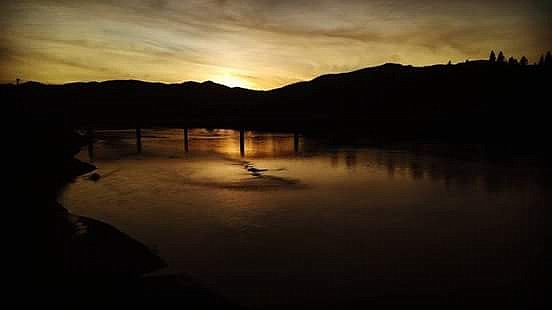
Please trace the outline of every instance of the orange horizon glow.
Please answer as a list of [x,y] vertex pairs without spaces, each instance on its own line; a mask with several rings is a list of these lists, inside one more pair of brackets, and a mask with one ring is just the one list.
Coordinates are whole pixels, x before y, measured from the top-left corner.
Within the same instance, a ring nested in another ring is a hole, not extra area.
[[254,89],[272,89],[328,73],[345,72],[390,62],[418,66],[487,58],[490,50],[503,50],[507,55],[516,57],[527,56],[532,64],[542,53],[552,49],[552,6],[550,2],[539,0],[521,2],[512,0],[450,1],[424,0],[365,1],[353,0],[331,1],[282,0],[276,3],[268,0],[204,1],[147,0],[95,1],[72,0],[31,0],[9,1],[1,0],[3,9],[0,24],[0,83],[13,82],[17,78],[51,84],[60,84],[79,81],[136,80],[178,83],[185,81],[212,81],[230,86]]

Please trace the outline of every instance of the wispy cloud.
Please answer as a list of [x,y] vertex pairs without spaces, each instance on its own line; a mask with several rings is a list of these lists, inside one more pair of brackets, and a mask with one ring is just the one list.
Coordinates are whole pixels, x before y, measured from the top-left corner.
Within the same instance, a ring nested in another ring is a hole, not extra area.
[[432,63],[485,57],[490,49],[503,49],[509,54],[534,58],[545,49],[552,49],[550,21],[551,11],[550,1],[453,0],[449,1],[362,0],[322,1],[290,0],[273,1],[265,0],[192,0],[186,1],[164,0],[100,0],[96,1],[72,0],[28,0],[10,1],[0,0],[4,12],[0,18],[0,81],[18,77],[57,83],[68,81],[133,78],[171,82],[216,79],[222,75],[232,75],[258,88],[270,88],[301,79],[308,79],[322,73],[348,70],[393,61],[422,65]]

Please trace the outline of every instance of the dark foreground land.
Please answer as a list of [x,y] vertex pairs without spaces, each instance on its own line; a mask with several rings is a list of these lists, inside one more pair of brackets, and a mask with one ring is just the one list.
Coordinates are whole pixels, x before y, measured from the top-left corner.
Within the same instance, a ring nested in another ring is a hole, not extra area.
[[[155,125],[176,125],[186,127],[222,127],[295,131],[332,140],[332,135],[361,136],[370,143],[382,145],[399,142],[443,142],[460,146],[464,143],[481,143],[492,154],[504,156],[533,156],[542,163],[549,152],[544,142],[548,131],[547,103],[550,97],[550,68],[537,66],[510,66],[473,62],[459,65],[418,68],[396,65],[387,65],[345,74],[324,76],[311,81],[265,92],[226,87],[212,83],[187,83],[171,85],[133,81],[115,81],[99,83],[80,83],[56,86],[28,83],[18,86],[2,86],[2,97],[15,104],[15,110],[22,120],[18,125],[21,140],[31,137],[33,142],[21,148],[24,180],[28,183],[28,201],[32,215],[45,230],[36,255],[36,283],[40,290],[64,290],[74,296],[163,296],[168,295],[187,296],[186,305],[234,307],[184,275],[156,277],[145,274],[165,267],[164,261],[139,242],[125,235],[113,227],[95,220],[70,214],[56,202],[57,194],[76,176],[92,171],[96,168],[72,158],[90,138],[76,134],[75,129],[94,127],[145,127]],[[372,303],[397,303],[491,305],[525,304],[539,302],[540,291],[536,278],[541,262],[534,262],[534,273],[508,287],[499,287],[473,295],[469,292],[456,292],[452,295],[384,296]]]
[[58,192],[76,177],[95,170],[94,166],[77,160],[73,157],[81,148],[89,142],[89,138],[76,133],[75,128],[62,123],[58,118],[58,124],[36,120],[37,127],[31,126],[24,128],[19,134],[21,138],[31,135],[35,138],[21,150],[21,176],[26,186],[22,203],[29,208],[28,212],[32,218],[34,237],[38,239],[36,245],[32,250],[32,291],[26,291],[34,296],[59,296],[66,300],[86,298],[107,298],[128,299],[130,303],[144,297],[178,296],[185,299],[185,305],[192,307],[220,307],[233,309],[237,307],[221,297],[204,288],[193,279],[185,275],[146,276],[146,274],[166,267],[166,263],[143,244],[109,225],[93,219],[72,214],[56,201]]

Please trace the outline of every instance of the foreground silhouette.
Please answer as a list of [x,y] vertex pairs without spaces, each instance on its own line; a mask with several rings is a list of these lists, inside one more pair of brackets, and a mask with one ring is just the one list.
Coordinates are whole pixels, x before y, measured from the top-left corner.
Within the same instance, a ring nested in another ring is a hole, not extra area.
[[66,184],[77,177],[95,170],[95,166],[79,161],[73,157],[81,148],[90,142],[88,137],[77,134],[72,126],[61,119],[49,120],[34,119],[30,125],[17,132],[16,137],[22,140],[32,137],[31,143],[26,143],[17,151],[20,156],[20,176],[25,182],[23,197],[20,202],[27,208],[32,219],[33,235],[37,240],[33,240],[32,252],[33,296],[60,296],[65,300],[108,297],[125,298],[135,301],[142,297],[174,296],[185,297],[183,304],[190,307],[213,307],[236,308],[230,302],[206,289],[198,282],[186,275],[182,274],[155,276],[147,274],[167,267],[166,263],[143,244],[108,224],[86,217],[70,214],[57,200],[58,194]]
[[552,74],[551,65],[508,65],[501,55],[495,62],[492,54],[490,61],[473,61],[452,65],[438,65],[420,68],[395,64],[389,64],[348,73],[324,75],[308,82],[302,82],[269,91],[256,91],[239,88],[231,88],[211,82],[198,83],[166,84],[135,81],[116,81],[46,85],[33,82],[24,83],[19,86],[5,85],[1,87],[2,96],[17,104],[16,108],[31,114],[52,115],[61,114],[66,119],[93,126],[124,127],[163,125],[194,127],[217,127],[273,129],[308,132],[346,131],[354,133],[359,130],[378,139],[389,140],[432,140],[515,143],[541,139],[547,128],[546,102],[550,95],[547,84]]

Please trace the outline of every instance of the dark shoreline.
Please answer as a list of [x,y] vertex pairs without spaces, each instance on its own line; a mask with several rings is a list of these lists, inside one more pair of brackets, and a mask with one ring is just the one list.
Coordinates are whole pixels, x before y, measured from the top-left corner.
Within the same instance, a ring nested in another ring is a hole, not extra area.
[[141,298],[176,297],[186,297],[184,305],[192,307],[221,307],[233,309],[239,307],[205,288],[195,280],[184,274],[153,276],[147,274],[166,267],[166,263],[143,244],[110,225],[93,219],[72,214],[57,202],[57,194],[63,190],[64,186],[80,175],[93,172],[96,168],[92,165],[77,160],[73,157],[84,146],[91,142],[89,137],[77,134],[74,127],[62,122],[41,121],[35,122],[18,134],[22,137],[32,134],[35,138],[21,150],[24,158],[22,176],[28,185],[25,201],[29,207],[40,240],[33,250],[32,264],[34,293],[41,297],[62,292],[63,298],[69,300],[94,297],[123,299],[130,298],[135,301]]

